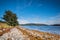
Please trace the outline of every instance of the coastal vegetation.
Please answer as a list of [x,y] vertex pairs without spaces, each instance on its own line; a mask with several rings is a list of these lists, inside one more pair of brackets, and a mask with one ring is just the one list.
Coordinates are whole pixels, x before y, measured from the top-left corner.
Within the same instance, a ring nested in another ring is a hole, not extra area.
[[17,17],[16,14],[15,14],[11,11],[9,10],[4,12],[6,13],[4,14],[2,19],[9,25],[12,26],[14,26],[18,25]]
[[2,35],[6,32],[7,32],[12,28],[19,25],[18,21],[17,20],[17,15],[11,11],[9,10],[7,12],[6,10],[2,18],[1,19],[3,20],[0,20],[0,35]]

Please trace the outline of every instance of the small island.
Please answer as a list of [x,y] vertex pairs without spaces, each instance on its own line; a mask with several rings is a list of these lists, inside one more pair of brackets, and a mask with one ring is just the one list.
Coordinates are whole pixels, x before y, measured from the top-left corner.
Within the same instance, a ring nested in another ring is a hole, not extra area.
[[49,26],[47,24],[43,24],[33,23],[28,23],[26,24],[19,24],[22,26]]
[[47,25],[49,24],[44,24],[32,23],[28,23],[24,24],[20,24],[20,26],[60,26],[60,24],[55,24]]

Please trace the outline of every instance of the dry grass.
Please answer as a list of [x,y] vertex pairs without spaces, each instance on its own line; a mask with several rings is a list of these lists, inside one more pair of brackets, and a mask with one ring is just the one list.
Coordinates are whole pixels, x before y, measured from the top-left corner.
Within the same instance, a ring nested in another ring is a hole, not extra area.
[[0,36],[7,32],[12,28],[14,27],[8,25],[5,23],[0,23]]
[[10,26],[5,23],[0,23],[0,29],[5,28],[11,28],[11,26]]

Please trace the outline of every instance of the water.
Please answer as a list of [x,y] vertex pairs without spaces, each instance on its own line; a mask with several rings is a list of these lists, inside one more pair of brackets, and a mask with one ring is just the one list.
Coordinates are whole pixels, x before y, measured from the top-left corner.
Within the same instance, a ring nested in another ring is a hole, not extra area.
[[21,27],[26,28],[32,30],[36,30],[40,31],[47,32],[55,34],[59,34],[60,36],[60,26],[23,26]]

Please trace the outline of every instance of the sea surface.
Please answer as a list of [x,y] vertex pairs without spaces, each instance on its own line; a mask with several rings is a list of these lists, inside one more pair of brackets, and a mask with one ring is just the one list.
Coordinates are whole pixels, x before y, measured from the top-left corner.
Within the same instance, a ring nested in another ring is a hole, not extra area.
[[24,28],[32,30],[36,30],[44,32],[47,32],[60,35],[60,26],[21,26]]

